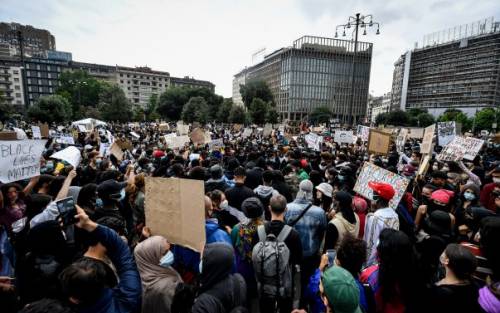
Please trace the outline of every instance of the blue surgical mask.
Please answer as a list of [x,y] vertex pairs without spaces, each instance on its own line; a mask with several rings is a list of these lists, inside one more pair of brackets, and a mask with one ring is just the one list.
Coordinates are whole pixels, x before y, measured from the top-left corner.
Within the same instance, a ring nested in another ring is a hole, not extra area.
[[97,198],[96,201],[96,208],[102,208],[103,206],[103,202],[101,198]]
[[203,264],[202,260],[200,260],[199,267],[199,271],[200,275],[202,272],[202,268],[203,268],[202,264]]
[[121,189],[120,193],[120,197],[119,201],[121,201],[125,199],[126,195],[125,189]]
[[174,254],[169,250],[160,260],[159,265],[166,268],[172,266],[174,262],[175,258],[174,259]]
[[464,198],[468,201],[473,201],[476,197],[474,193],[469,192],[465,192],[464,194]]
[[97,167],[99,167],[102,162],[102,160],[101,159],[97,159],[96,162],[95,161]]
[[339,181],[344,181],[345,180],[345,176],[343,175],[339,175],[337,176]]

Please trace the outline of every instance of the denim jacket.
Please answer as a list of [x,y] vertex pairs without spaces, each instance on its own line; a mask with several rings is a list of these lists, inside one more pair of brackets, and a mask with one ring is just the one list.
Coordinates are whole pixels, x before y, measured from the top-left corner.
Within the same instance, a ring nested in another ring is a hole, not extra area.
[[[323,239],[327,224],[325,212],[322,208],[313,205],[301,219],[295,224],[294,228],[299,234],[302,244],[304,257],[308,257],[317,254],[320,248]],[[289,224],[295,221],[301,213],[311,202],[304,199],[297,199],[287,205],[287,210],[285,216],[285,222]]]

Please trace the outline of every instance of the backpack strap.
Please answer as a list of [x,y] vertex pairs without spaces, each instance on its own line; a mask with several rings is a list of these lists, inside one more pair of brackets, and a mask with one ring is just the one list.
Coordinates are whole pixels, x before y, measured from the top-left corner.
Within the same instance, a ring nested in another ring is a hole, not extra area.
[[277,241],[280,242],[284,242],[290,233],[292,229],[293,228],[288,225],[284,225],[284,226],[280,232],[277,238]]
[[267,234],[266,236],[265,226],[263,225],[259,225],[257,229],[257,231],[259,239],[260,242],[264,242],[266,240]]
[[312,203],[310,204],[303,210],[302,210],[301,214],[292,222],[288,224],[292,227],[294,227],[297,223],[307,212],[312,206]]

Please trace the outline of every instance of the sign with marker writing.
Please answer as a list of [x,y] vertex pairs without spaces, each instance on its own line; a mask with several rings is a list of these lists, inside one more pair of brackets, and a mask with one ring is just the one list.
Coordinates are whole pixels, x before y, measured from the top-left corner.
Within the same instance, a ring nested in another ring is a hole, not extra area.
[[7,183],[25,179],[40,175],[40,159],[45,147],[46,140],[17,140],[13,141],[0,141],[0,181],[3,183]]
[[73,166],[75,168],[77,168],[81,160],[81,154],[79,150],[74,146],[70,146],[49,156],[52,158],[59,159],[67,162]]

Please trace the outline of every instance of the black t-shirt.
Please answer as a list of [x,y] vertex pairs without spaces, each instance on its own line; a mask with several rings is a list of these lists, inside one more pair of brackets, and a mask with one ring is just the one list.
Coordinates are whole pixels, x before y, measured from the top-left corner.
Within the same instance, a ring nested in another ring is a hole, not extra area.
[[431,301],[429,306],[430,312],[467,312],[469,313],[482,312],[478,303],[478,288],[473,284],[467,284],[465,285],[444,285],[434,286],[431,290]]
[[242,202],[248,198],[256,196],[255,195],[255,193],[249,188],[241,184],[236,184],[235,187],[227,189],[225,193],[226,198],[228,201],[229,206],[233,207],[241,211],[241,206]]
[[[300,238],[298,232],[293,228],[286,239],[285,238],[285,243],[290,251],[290,264],[293,265],[300,264],[302,260],[302,246]],[[277,237],[285,225],[285,223],[281,221],[274,220],[266,223],[265,224],[266,235],[272,233]],[[259,242],[257,231],[255,234],[254,242]]]

